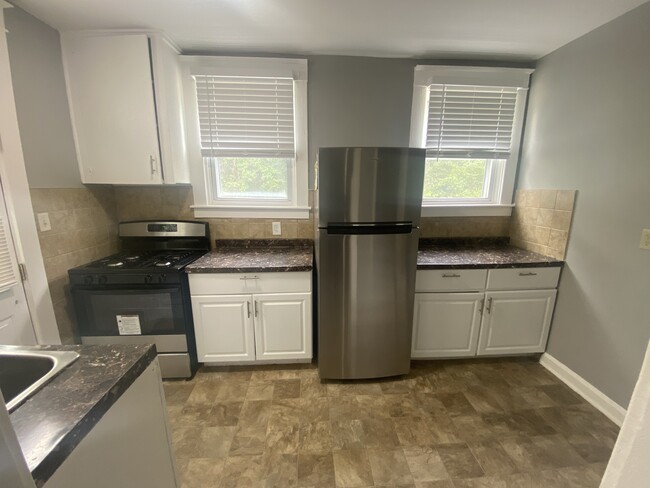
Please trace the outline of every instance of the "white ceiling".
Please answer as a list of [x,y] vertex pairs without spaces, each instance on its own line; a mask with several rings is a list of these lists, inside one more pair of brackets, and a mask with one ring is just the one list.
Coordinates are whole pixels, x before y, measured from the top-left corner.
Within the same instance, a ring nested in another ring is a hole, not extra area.
[[163,30],[185,51],[240,52],[361,55],[395,57],[420,57],[492,58],[524,60],[536,59],[645,2],[647,0],[46,0],[15,0],[16,4],[59,30],[130,28],[148,28]]

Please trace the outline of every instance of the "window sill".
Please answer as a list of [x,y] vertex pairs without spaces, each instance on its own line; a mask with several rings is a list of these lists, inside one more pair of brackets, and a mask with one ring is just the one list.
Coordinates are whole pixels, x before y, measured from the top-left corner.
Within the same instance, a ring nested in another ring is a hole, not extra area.
[[271,206],[235,206],[213,205],[192,205],[191,207],[194,211],[195,217],[200,218],[269,218],[292,219],[309,219],[310,206],[285,207]]
[[510,216],[514,207],[513,204],[504,205],[496,204],[469,204],[465,205],[422,205],[421,217],[468,217],[491,216]]

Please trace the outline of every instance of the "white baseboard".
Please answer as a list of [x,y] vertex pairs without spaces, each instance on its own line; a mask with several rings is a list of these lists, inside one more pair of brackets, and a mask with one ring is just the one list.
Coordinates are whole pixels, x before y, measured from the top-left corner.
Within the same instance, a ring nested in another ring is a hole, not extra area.
[[564,364],[559,361],[548,353],[544,353],[541,357],[539,362],[544,367],[602,413],[619,426],[621,426],[626,415],[627,411]]

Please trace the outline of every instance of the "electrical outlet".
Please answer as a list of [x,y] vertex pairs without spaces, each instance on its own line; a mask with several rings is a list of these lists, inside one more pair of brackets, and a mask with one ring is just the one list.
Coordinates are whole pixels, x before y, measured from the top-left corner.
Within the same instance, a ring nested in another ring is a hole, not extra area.
[[281,222],[272,222],[272,234],[275,235],[281,235]]
[[640,244],[639,248],[643,249],[650,250],[650,229],[643,229]]
[[37,218],[39,226],[40,231],[43,232],[50,231],[51,229],[51,225],[48,213],[37,213]]

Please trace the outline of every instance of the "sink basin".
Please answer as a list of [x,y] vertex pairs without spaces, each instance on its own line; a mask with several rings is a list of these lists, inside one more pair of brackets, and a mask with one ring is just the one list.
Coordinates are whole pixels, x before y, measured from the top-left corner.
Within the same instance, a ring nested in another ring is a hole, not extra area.
[[4,397],[9,413],[13,410],[65,368],[78,358],[80,354],[70,351],[47,351],[35,350],[18,346],[0,346],[0,389]]

